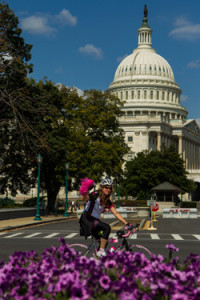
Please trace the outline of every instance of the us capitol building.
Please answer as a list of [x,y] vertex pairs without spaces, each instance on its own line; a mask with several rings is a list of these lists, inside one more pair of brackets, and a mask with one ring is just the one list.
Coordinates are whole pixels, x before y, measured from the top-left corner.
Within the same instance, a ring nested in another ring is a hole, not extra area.
[[174,75],[171,67],[165,59],[156,53],[156,50],[152,48],[152,30],[147,22],[148,11],[145,4],[143,22],[138,31],[138,44],[136,49],[120,63],[116,70],[113,82],[109,86],[108,90],[125,102],[122,108],[122,115],[119,120],[120,126],[125,131],[125,140],[130,148],[130,152],[127,155],[126,160],[131,160],[139,152],[146,150],[160,150],[163,143],[167,147],[174,145],[185,162],[186,169],[189,173],[188,177],[192,179],[196,182],[197,188],[194,197],[200,196],[200,129],[197,123],[194,119],[187,119],[188,110],[180,104],[181,89],[175,81]]

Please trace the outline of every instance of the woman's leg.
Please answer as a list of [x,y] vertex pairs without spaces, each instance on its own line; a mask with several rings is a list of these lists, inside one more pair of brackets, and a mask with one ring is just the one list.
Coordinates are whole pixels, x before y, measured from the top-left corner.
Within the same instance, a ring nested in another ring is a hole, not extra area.
[[100,247],[101,249],[105,249],[107,245],[108,240],[111,229],[110,225],[105,223],[101,221],[99,221],[95,224],[94,225],[94,229],[92,229],[96,232],[94,233],[98,233],[99,231],[103,231],[103,233],[100,240]]

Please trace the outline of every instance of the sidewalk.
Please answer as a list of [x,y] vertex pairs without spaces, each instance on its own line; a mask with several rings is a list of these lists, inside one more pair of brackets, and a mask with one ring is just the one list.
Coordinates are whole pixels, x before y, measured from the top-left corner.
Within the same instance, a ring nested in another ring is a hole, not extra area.
[[11,219],[5,220],[0,221],[0,232],[12,230],[17,228],[21,228],[26,227],[33,225],[34,226],[38,224],[50,223],[51,222],[64,221],[68,219],[73,219],[77,218],[76,214],[73,214],[69,213],[69,217],[65,217],[62,215],[54,216],[56,215],[41,216],[41,220],[34,220],[35,216],[20,218]]

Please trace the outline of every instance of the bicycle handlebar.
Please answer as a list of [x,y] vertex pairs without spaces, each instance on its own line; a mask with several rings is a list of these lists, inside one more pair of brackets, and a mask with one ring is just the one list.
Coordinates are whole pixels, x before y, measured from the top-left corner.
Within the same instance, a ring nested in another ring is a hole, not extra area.
[[132,234],[136,231],[140,224],[135,224],[137,225],[131,225],[131,227],[129,230],[126,226],[121,229],[117,232],[117,236],[120,238],[128,237],[131,233]]

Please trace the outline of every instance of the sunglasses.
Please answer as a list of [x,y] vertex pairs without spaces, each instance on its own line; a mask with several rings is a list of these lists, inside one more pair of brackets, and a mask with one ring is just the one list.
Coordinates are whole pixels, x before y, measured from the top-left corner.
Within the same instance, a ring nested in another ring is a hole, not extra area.
[[112,190],[112,187],[110,187],[104,186],[105,190],[106,189]]

